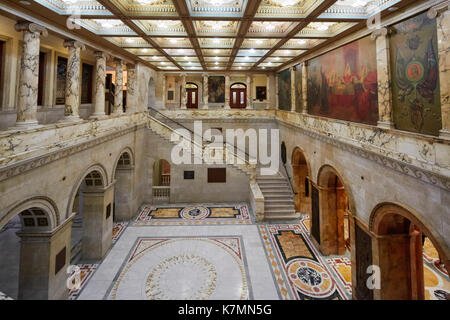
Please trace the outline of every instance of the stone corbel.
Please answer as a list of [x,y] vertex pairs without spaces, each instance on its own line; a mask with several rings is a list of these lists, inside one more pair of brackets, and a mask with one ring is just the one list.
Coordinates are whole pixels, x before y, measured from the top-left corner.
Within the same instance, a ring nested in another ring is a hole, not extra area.
[[376,40],[379,36],[383,36],[385,37],[389,35],[390,34],[390,30],[388,28],[384,27],[385,28],[380,28],[373,31],[371,35],[371,39],[374,40]]
[[47,29],[35,23],[25,21],[23,22],[19,22],[16,24],[15,25],[15,30],[19,32],[22,31],[27,31],[35,33],[38,33],[44,37],[48,35],[48,33]]
[[433,19],[437,17],[444,12],[450,10],[450,1],[445,1],[433,7],[432,7],[428,10],[427,15],[429,19]]
[[86,49],[85,45],[81,42],[76,40],[65,40],[63,46],[66,48],[72,47],[77,48],[81,48],[79,49],[84,50]]

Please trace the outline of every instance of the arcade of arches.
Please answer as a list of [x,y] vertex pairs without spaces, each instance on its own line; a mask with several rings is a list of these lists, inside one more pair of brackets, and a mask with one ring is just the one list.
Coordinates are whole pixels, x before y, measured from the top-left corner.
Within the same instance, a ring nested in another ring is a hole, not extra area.
[[[157,4],[134,1],[70,1],[81,13],[79,28],[70,28],[65,19],[69,0],[14,1],[4,0],[0,7],[0,299],[83,300],[159,299],[440,300],[450,300],[450,106],[449,102],[450,14],[447,1],[384,1],[382,27],[373,29],[359,28],[372,2],[353,6],[344,1],[299,1],[292,5],[274,5],[280,1],[234,1],[219,9],[210,1],[172,1],[165,17]],[[155,22],[131,15],[139,5],[144,15],[161,15]],[[201,18],[222,10],[224,22]],[[249,13],[249,24],[242,19],[243,11]],[[296,17],[299,11],[315,14]]]

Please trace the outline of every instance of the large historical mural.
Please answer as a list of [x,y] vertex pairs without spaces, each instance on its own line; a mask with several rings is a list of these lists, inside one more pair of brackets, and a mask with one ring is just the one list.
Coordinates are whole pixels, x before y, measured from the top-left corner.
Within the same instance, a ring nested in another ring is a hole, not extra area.
[[208,95],[209,95],[208,99],[209,103],[224,103],[225,101],[225,77],[221,76],[210,76],[208,79]]
[[430,19],[424,13],[393,26],[390,41],[392,66],[391,70],[392,76],[393,110],[395,128],[425,134],[438,135],[441,128],[441,113],[437,51],[437,42],[436,19]]
[[378,102],[377,83],[376,50],[375,41],[367,37],[334,50],[328,53],[308,61],[308,112],[313,115],[369,124],[376,125],[378,120]]
[[290,111],[291,109],[291,74],[290,69],[286,69],[278,73],[278,101],[279,109],[282,110],[286,110]]
[[302,102],[303,104],[302,95],[302,66],[298,64],[295,68],[295,108],[296,112],[301,112],[302,110]]

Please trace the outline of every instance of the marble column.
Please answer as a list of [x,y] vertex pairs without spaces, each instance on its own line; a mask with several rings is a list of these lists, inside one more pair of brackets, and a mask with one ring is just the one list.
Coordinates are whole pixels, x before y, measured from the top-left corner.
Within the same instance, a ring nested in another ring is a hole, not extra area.
[[308,100],[307,94],[307,90],[308,72],[307,65],[306,61],[302,63],[302,113],[306,114],[308,113],[308,109],[307,98]]
[[208,75],[209,74],[205,73],[203,75],[203,109],[208,109],[208,101],[209,97],[208,86]]
[[279,92],[279,77],[278,73],[276,73],[275,78],[275,109],[278,110],[279,108],[279,96],[278,98]]
[[100,118],[105,117],[105,93],[106,71],[106,64],[107,56],[104,52],[100,51],[93,52],[96,56],[96,72],[94,94],[94,113],[89,117],[92,119],[96,119]]
[[123,60],[121,59],[115,58],[117,59],[114,59],[116,65],[115,69],[116,73],[115,78],[115,86],[114,97],[113,114],[122,114],[123,112]]
[[23,33],[22,51],[20,67],[19,82],[19,89],[17,107],[17,115],[16,126],[20,128],[25,128],[38,126],[37,115],[38,83],[40,36],[46,36],[48,31],[44,28],[36,24],[27,22],[20,22],[15,25],[16,31],[22,31]]
[[271,109],[271,102],[270,100],[271,96],[270,91],[271,85],[270,87],[271,77],[268,73],[266,76],[266,110]]
[[296,111],[296,105],[295,107],[296,101],[296,96],[295,92],[296,88],[295,79],[295,71],[294,67],[290,67],[291,83],[291,111],[294,112]]
[[163,75],[162,80],[162,104],[161,109],[166,109],[166,101],[167,93],[166,88],[167,76],[165,75]]
[[64,47],[68,48],[68,61],[66,75],[65,103],[65,117],[62,121],[64,122],[79,121],[81,120],[79,116],[80,96],[80,84],[81,80],[80,75],[81,64],[80,66],[81,56],[81,50],[85,50],[85,46],[81,42],[74,40],[65,40],[64,43]]
[[187,109],[186,102],[187,104],[186,93],[186,74],[184,73],[182,74],[181,75],[181,82],[182,87],[181,94],[181,109]]
[[225,76],[225,102],[224,109],[230,109],[230,76],[231,75],[227,74]]
[[381,28],[373,31],[371,38],[376,41],[376,51],[378,82],[378,106],[379,117],[378,126],[387,129],[394,128],[392,105],[391,77],[390,70],[390,61],[389,38],[389,32],[387,28]]
[[127,64],[127,99],[126,114],[130,114],[138,112],[137,107],[138,92],[137,89],[137,78],[136,65],[134,64]]
[[440,137],[446,139],[450,139],[450,20],[449,1],[448,1],[431,8],[428,12],[429,19],[436,18],[437,29],[438,51],[440,85],[441,106],[442,128],[439,134]]
[[247,75],[246,79],[247,91],[247,104],[246,109],[253,109],[252,103],[253,101],[253,80],[252,75]]

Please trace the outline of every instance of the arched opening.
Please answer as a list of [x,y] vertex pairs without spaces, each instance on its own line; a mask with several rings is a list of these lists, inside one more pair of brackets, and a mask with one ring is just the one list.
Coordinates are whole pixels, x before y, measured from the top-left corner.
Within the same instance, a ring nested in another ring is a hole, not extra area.
[[197,109],[198,107],[198,103],[199,97],[198,92],[198,88],[197,84],[191,82],[187,82],[186,85],[186,90],[187,100],[186,107],[188,108],[192,108]]
[[247,98],[247,88],[246,84],[238,82],[237,83],[233,83],[230,88],[230,107],[233,108],[245,108],[247,104],[246,102]]
[[171,172],[171,167],[169,162],[165,159],[161,159],[154,162],[153,169],[153,203],[164,203],[170,201],[170,194]]
[[106,176],[102,167],[94,166],[79,181],[73,201],[72,206],[72,210],[75,214],[72,225],[71,242],[71,264],[75,264],[85,260],[97,260],[103,258],[112,243],[113,205],[114,190],[111,186],[107,186]]
[[122,221],[129,221],[133,216],[133,202],[134,192],[133,188],[134,184],[134,180],[133,169],[134,171],[133,161],[130,150],[121,153],[117,161],[114,173],[115,184],[114,189],[113,222]]
[[293,152],[292,157],[293,178],[294,198],[296,212],[301,213],[304,217],[306,221],[310,221],[311,209],[311,197],[309,177],[310,177],[310,172],[309,165],[306,159],[304,152],[300,148],[296,147]]
[[156,96],[155,89],[156,89],[154,80],[152,78],[149,79],[148,88],[148,107],[151,108],[155,108],[156,102]]
[[322,254],[327,255],[333,254],[338,255],[342,255],[348,253],[350,249],[350,236],[349,215],[350,211],[349,203],[349,199],[343,183],[342,179],[335,169],[329,166],[325,166],[320,169],[318,177],[319,201],[319,220],[312,215],[311,228],[312,235],[315,236],[316,231],[321,233],[314,238],[319,244]]
[[[61,236],[61,232],[50,233],[54,228],[54,218],[57,213],[52,204],[42,200],[30,200],[14,208],[8,216],[9,220],[0,227],[0,292],[13,299],[26,300],[64,298],[64,292],[60,287],[64,281],[57,281],[65,271],[65,267],[68,263],[66,256],[68,241]],[[48,213],[47,209],[53,211]]]
[[[450,286],[448,278],[448,271],[450,266],[449,253],[431,230],[419,220],[412,210],[400,205],[392,203],[385,203],[376,207],[371,216],[371,229],[376,236],[374,240],[374,264],[380,267],[380,282],[374,293],[375,299],[394,300],[450,299]],[[433,261],[426,261],[432,256]]]

